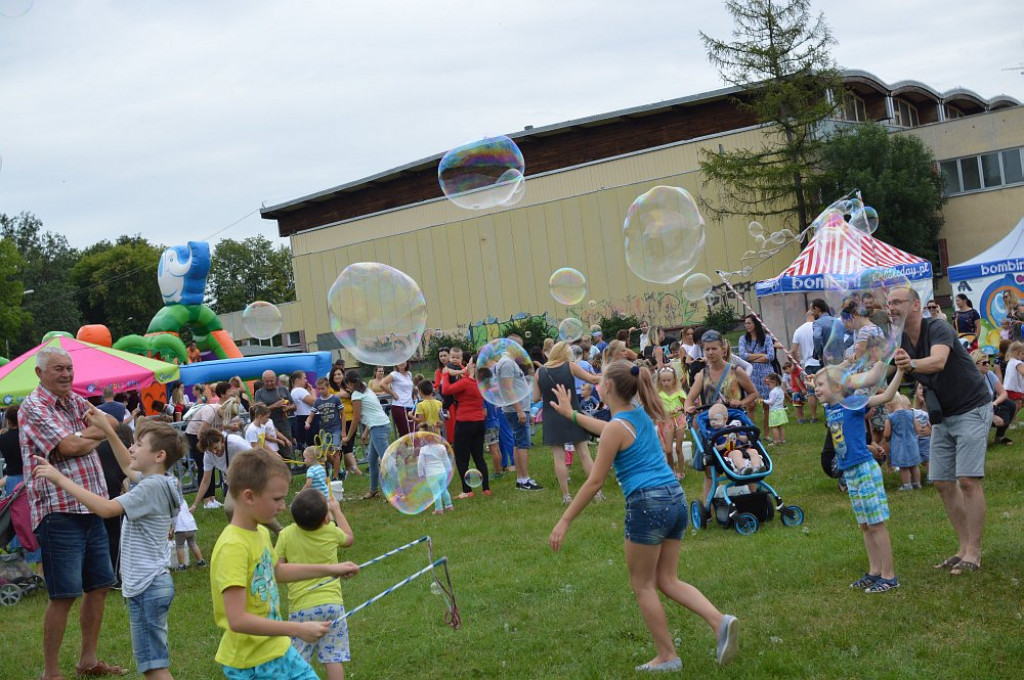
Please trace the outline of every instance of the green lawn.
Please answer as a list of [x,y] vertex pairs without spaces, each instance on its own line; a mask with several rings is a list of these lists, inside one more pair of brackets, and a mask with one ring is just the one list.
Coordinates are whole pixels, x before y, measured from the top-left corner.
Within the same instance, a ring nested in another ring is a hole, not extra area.
[[[847,500],[820,471],[817,451],[823,436],[822,425],[789,426],[790,447],[775,453],[777,471],[769,480],[789,502],[803,506],[806,525],[787,529],[775,520],[748,538],[715,525],[698,533],[688,532],[680,562],[680,577],[698,586],[720,609],[740,616],[742,630],[739,659],[724,672],[714,666],[713,635],[698,618],[672,604],[667,612],[688,676],[727,675],[733,678],[1019,678],[1024,649],[1021,578],[1024,489],[1020,465],[1022,444],[990,450],[986,488],[989,504],[982,572],[955,578],[931,566],[956,550],[952,532],[934,489],[896,494],[896,480],[890,476],[891,531],[901,589],[872,597],[847,587],[866,567],[864,548]],[[404,517],[380,501],[347,501],[343,504],[357,540],[344,557],[361,562],[425,534],[432,536],[436,555],[447,555],[464,626],[458,632],[444,626],[442,597],[430,594],[428,579],[420,579],[349,619],[353,659],[346,671],[353,678],[476,677],[575,678],[632,677],[632,667],[653,657],[653,648],[628,585],[622,546],[622,497],[612,480],[605,486],[608,502],[592,505],[573,525],[561,554],[550,553],[545,539],[562,510],[548,451],[536,448],[531,464],[545,492],[516,492],[511,478],[496,481],[493,497],[457,502],[455,514]],[[220,633],[213,624],[207,571],[192,570],[174,576],[178,591],[171,613],[172,671],[178,679],[221,677],[213,659]],[[37,592],[13,607],[0,609],[0,678],[35,678],[41,669],[41,621],[46,596]],[[371,567],[344,587],[350,608],[427,564],[425,549],[419,546]],[[127,611],[113,594],[109,599],[101,641],[102,658],[126,664],[132,661]],[[221,511],[198,511],[202,548],[208,557],[224,519]],[[71,678],[78,642],[77,616],[72,617],[64,647],[63,670]],[[689,497],[700,491],[701,475],[691,471],[684,484]],[[354,497],[366,489],[365,476],[350,483],[346,492]],[[583,473],[575,465],[573,487]]]

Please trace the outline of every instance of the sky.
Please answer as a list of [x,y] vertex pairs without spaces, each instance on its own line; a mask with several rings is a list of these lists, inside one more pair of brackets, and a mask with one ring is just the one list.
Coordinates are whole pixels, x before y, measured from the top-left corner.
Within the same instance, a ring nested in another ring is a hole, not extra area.
[[[85,0],[0,0],[0,213],[32,212],[76,247],[133,233],[167,246],[193,240],[263,236],[277,241],[276,222],[259,219],[259,209],[385,171],[476,139],[714,90],[724,83],[707,61],[698,31],[727,39],[733,24],[720,0],[524,0],[498,3],[485,0],[276,1],[236,0],[156,2]],[[1003,93],[1024,101],[1024,37],[1020,9],[1005,0],[862,0],[858,3],[817,0],[812,8],[824,13],[836,41],[833,56],[840,67],[867,70],[889,83],[914,78],[942,91],[962,85],[987,98]]]

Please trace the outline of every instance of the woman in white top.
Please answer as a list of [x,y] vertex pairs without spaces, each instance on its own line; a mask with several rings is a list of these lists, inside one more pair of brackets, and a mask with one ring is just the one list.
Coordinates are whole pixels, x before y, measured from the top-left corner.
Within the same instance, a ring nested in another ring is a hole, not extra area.
[[413,430],[412,421],[409,416],[409,412],[415,408],[413,382],[412,374],[409,369],[409,361],[398,364],[395,368],[381,383],[382,388],[387,392],[392,395],[391,412],[399,436],[404,436]]
[[[345,373],[343,387],[350,393],[353,410],[353,423],[360,422],[365,428],[362,437],[364,448],[369,444],[366,454],[369,465],[370,489],[362,498],[367,499],[376,497],[379,492],[379,460],[388,448],[391,423],[383,409],[376,394],[367,387],[356,370],[350,370]],[[342,442],[347,443],[353,439],[357,428],[351,427]]]
[[[237,434],[229,434],[225,437],[220,431],[212,428],[207,430],[199,437],[198,446],[204,453],[202,475],[197,494],[189,510],[194,512],[212,482],[214,470],[219,470],[222,480],[227,480],[227,469],[232,456],[241,451],[245,451],[251,448],[247,440]],[[205,508],[215,508],[222,507],[214,495],[206,499]]]
[[316,396],[309,391],[307,378],[304,371],[295,371],[289,376],[290,393],[292,401],[295,405],[295,410],[292,417],[292,433],[297,445],[295,450],[300,453],[308,446],[307,433],[315,433],[319,429],[315,427],[306,430],[305,421],[311,412],[316,400]]

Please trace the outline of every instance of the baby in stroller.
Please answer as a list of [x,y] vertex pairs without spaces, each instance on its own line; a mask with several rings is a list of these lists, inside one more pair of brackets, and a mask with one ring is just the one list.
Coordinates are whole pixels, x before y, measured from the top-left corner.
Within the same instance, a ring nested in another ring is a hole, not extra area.
[[[757,449],[749,443],[749,438],[746,432],[733,432],[712,437],[712,444],[722,455],[722,459],[732,465],[734,471],[742,475],[748,475],[753,473],[764,472],[766,468],[763,458]],[[737,420],[728,421],[728,410],[724,404],[715,404],[708,410],[708,423],[712,434],[727,427],[741,427],[745,424]]]

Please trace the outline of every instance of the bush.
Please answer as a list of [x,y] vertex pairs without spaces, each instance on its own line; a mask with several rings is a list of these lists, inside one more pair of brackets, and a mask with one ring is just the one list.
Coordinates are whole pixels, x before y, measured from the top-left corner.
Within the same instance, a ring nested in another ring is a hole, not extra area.
[[733,310],[729,305],[708,306],[708,311],[703,323],[705,327],[714,329],[724,334],[731,332],[737,325],[738,321]]
[[460,347],[467,356],[472,354],[475,350],[467,337],[459,335],[448,335],[442,334],[432,336],[424,356],[423,365],[436,366],[437,355],[440,347]]
[[[634,315],[624,316],[616,314],[610,317],[602,317],[598,323],[602,331],[604,341],[609,342],[615,339],[618,331],[622,329],[639,328],[641,321]],[[633,331],[630,335],[630,339],[626,346],[635,346],[639,344],[639,331]]]
[[528,318],[513,321],[503,326],[502,337],[506,337],[513,332],[523,338],[523,346],[528,351],[532,346],[542,345],[545,338],[550,337],[557,338],[557,329],[549,325],[543,316],[533,316]]

